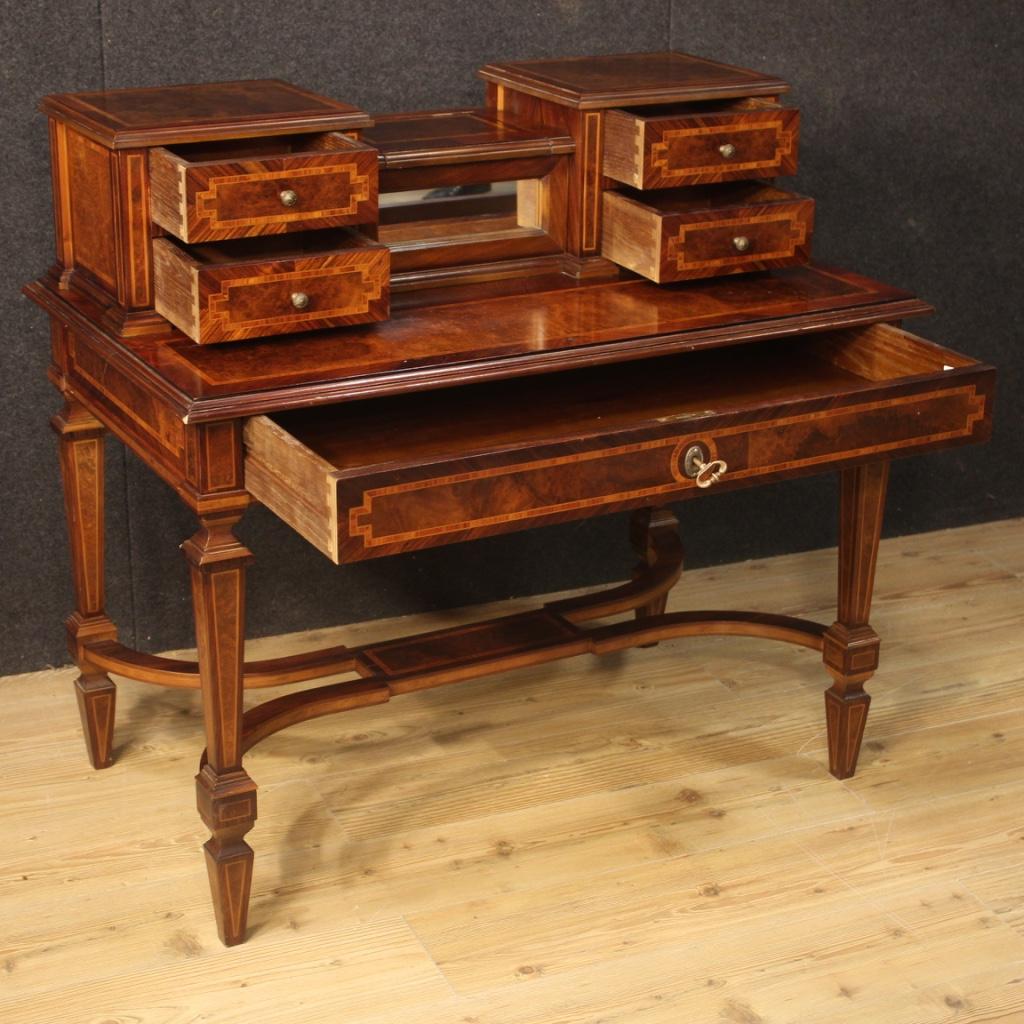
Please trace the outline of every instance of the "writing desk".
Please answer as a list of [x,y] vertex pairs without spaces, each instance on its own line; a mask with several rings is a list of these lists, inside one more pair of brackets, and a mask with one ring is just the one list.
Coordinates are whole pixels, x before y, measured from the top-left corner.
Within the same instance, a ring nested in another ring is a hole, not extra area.
[[[518,195],[568,197],[568,223],[553,222],[550,204],[540,227],[489,229],[457,240],[439,266],[436,245],[408,246],[406,227],[393,233],[390,317],[302,331],[201,344],[153,310],[153,255],[174,244],[153,221],[75,211],[70,189],[136,212],[148,208],[154,163],[130,159],[175,136],[168,108],[191,139],[214,132],[312,130],[342,120],[360,146],[373,147],[371,120],[337,103],[303,98],[296,117],[265,82],[220,87],[214,120],[166,103],[167,90],[101,94],[108,119],[142,109],[148,121],[131,129],[86,117],[71,98],[52,98],[59,261],[25,291],[52,320],[52,380],[66,402],[52,422],[59,438],[76,598],[67,626],[89,756],[97,769],[110,764],[116,691],[110,675],[202,691],[206,744],[197,778],[198,808],[212,835],[204,848],[221,937],[229,945],[243,940],[254,861],[245,837],[256,821],[256,786],[242,764],[246,750],[285,727],[315,717],[386,702],[396,695],[565,657],[602,654],[678,637],[723,634],[769,638],[820,651],[832,683],[825,692],[830,771],[839,779],[854,773],[870,699],[863,686],[878,665],[879,639],[868,621],[890,458],[985,439],[990,431],[994,370],[904,331],[901,322],[930,308],[906,292],[796,257],[779,266],[659,284],[618,267],[601,250],[600,207],[586,191],[601,148],[588,147],[590,107],[566,105],[563,85],[548,85],[567,113],[551,128],[494,132],[509,98],[490,94],[492,113],[470,112],[464,135],[437,142],[436,122],[393,125],[380,136],[379,167],[405,186],[494,176],[501,145],[511,147],[545,189]],[[252,502],[261,502],[335,562],[349,562],[629,509],[638,566],[630,581],[602,592],[547,604],[532,612],[353,649],[338,647],[270,661],[245,661],[245,572],[253,557],[233,531]],[[669,503],[718,491],[833,470],[841,473],[837,614],[832,624],[739,609],[666,614],[666,596],[682,572],[682,551]],[[139,653],[121,644],[104,607],[103,433],[109,429],[175,490],[197,518],[197,531],[181,545],[191,574],[198,663]],[[353,677],[243,708],[243,691],[343,674]],[[529,64],[517,71],[484,68],[484,76],[522,85],[521,96],[538,103]],[[295,150],[303,168],[336,167],[337,147],[307,155],[305,137]],[[749,75],[739,93],[779,91],[781,83]],[[479,253],[500,254],[506,229],[517,259],[488,263]],[[358,279],[379,301],[386,285],[372,270]],[[362,148],[339,150],[368,170]],[[245,162],[232,166],[232,182],[253,173]],[[649,89],[636,102],[660,103],[665,93]],[[200,335],[211,323],[199,317],[186,326]],[[292,291],[292,317],[308,310]]]

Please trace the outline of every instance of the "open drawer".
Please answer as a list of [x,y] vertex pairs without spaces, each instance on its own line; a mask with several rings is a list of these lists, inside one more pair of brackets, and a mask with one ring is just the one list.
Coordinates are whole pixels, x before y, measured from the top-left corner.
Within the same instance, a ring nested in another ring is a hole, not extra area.
[[766,178],[796,173],[799,126],[799,111],[762,100],[706,105],[683,104],[608,111],[605,116],[603,170],[607,176],[642,190],[745,179]]
[[185,242],[192,243],[366,223],[376,221],[378,192],[378,153],[373,147],[336,132],[189,144],[150,150],[149,156],[151,216],[156,223]]
[[523,379],[253,417],[245,426],[247,490],[337,563],[357,560],[694,496],[710,484],[717,490],[987,438],[994,370],[886,324],[872,326]]
[[389,250],[351,228],[329,230],[184,246],[167,237],[153,240],[155,310],[200,345],[384,320],[389,316]]

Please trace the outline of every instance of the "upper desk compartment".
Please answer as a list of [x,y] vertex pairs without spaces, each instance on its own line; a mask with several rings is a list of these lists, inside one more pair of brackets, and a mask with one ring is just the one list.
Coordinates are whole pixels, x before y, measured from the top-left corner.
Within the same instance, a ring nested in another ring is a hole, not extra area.
[[154,313],[153,236],[166,231],[185,241],[209,241],[374,220],[375,212],[375,154],[353,137],[373,122],[363,110],[273,79],[50,95],[40,105],[50,121],[57,259],[53,274],[63,288],[86,292],[106,305],[104,324],[115,331],[133,333],[164,330],[166,326]]

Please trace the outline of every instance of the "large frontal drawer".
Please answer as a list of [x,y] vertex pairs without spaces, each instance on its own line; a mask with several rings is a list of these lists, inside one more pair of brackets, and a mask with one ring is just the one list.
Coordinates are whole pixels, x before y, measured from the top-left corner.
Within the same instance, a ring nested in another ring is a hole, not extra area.
[[642,190],[795,174],[797,167],[799,111],[768,103],[752,104],[748,109],[695,109],[691,106],[609,111],[605,114],[603,172],[609,177]]
[[888,325],[877,325],[794,340],[787,339],[521,380],[253,417],[246,425],[246,485],[250,493],[336,562],[352,561],[679,499],[702,493],[985,438],[989,430],[993,370]]

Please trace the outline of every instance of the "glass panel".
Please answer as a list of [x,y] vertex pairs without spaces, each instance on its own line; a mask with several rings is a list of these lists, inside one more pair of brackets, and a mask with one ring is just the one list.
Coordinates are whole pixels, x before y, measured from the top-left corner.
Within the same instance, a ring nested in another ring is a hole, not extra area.
[[434,245],[536,232],[541,230],[538,217],[541,181],[535,179],[452,186],[380,194],[379,240],[394,248],[411,248],[426,244]]

